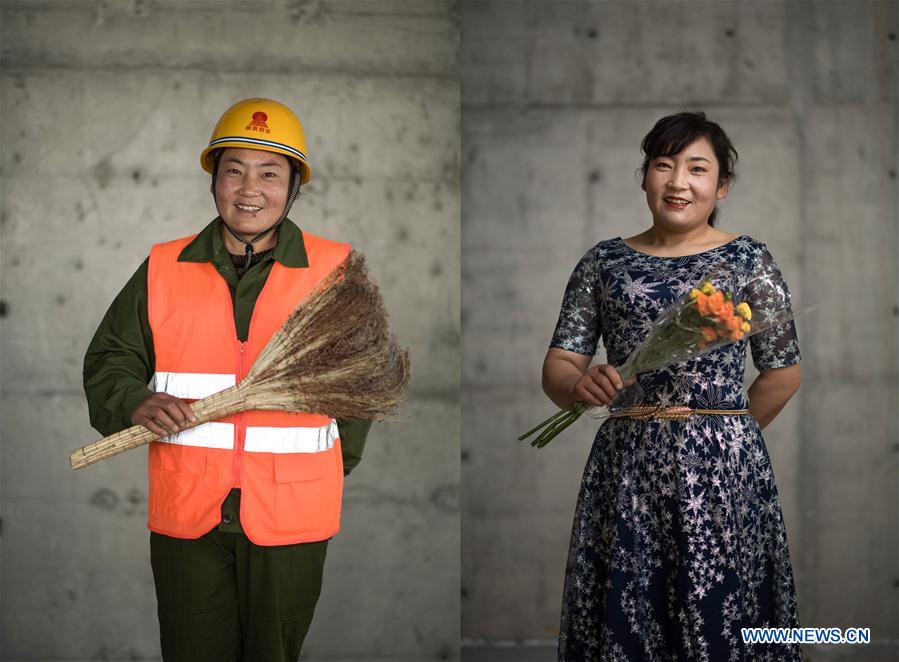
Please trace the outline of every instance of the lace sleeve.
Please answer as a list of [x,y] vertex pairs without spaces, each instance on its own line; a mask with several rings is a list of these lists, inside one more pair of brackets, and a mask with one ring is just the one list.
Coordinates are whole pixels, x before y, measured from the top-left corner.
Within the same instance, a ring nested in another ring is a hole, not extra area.
[[[759,255],[754,265],[744,294],[753,312],[753,322],[760,323],[785,315],[792,318],[792,310],[789,289],[776,262],[763,244]],[[801,358],[798,339],[794,322],[790,319],[766,330],[753,335],[749,338],[753,363],[758,370],[762,370],[785,367],[798,364]]]
[[592,250],[582,258],[572,273],[566,288],[558,320],[550,346],[591,356],[595,354],[601,336],[599,310],[595,287],[597,282],[597,262]]

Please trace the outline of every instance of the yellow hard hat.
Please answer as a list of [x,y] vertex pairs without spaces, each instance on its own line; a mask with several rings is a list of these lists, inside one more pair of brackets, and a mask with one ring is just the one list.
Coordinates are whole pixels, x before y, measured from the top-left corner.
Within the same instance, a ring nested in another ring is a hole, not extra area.
[[208,147],[201,153],[201,166],[209,173],[213,173],[214,161],[211,154],[214,150],[230,147],[256,149],[281,154],[298,162],[301,184],[307,183],[311,177],[312,172],[306,156],[306,142],[304,129],[298,117],[284,104],[270,99],[252,98],[238,102],[225,111],[214,128]]

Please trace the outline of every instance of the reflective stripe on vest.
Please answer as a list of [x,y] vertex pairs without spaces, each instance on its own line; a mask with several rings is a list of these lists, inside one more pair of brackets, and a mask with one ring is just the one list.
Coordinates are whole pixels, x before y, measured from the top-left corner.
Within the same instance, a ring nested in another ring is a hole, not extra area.
[[[295,453],[313,453],[326,451],[332,448],[338,436],[338,428],[334,420],[325,425],[317,427],[273,427],[247,426],[244,452]],[[157,392],[163,392],[176,397],[189,400],[199,400],[236,385],[236,376],[232,374],[156,372],[151,383],[151,388]],[[163,442],[209,448],[232,449],[234,444],[234,424],[211,422],[159,439]]]
[[202,399],[236,385],[236,375],[229,374],[188,373],[157,371],[152,379],[150,388],[157,392],[164,392],[177,398],[198,400]]
[[249,452],[288,453],[314,453],[323,452],[333,448],[335,441],[338,437],[338,427],[334,420],[328,424],[319,428],[307,427],[294,427],[290,428],[270,427],[248,427],[246,433],[244,451]]
[[173,435],[159,439],[158,441],[186,446],[223,449],[233,449],[234,443],[234,425],[229,423],[209,422],[190,429],[178,432]]

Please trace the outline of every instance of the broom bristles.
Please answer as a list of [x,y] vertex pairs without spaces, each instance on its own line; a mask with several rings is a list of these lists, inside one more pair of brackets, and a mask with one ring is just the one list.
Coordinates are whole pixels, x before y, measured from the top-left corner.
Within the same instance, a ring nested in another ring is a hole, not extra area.
[[[259,357],[250,374],[254,387],[272,391],[269,406],[291,391],[305,401],[304,407],[333,417],[381,420],[401,404],[409,378],[409,357],[389,332],[382,296],[369,275],[362,255],[353,251],[343,265],[326,279],[324,287],[295,310]],[[327,334],[322,334],[319,329],[328,329]]]

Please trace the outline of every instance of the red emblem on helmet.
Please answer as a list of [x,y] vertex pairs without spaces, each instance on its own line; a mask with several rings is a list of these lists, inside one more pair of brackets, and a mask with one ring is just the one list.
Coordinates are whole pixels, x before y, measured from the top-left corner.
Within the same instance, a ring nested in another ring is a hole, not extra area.
[[259,132],[270,133],[270,130],[267,125],[266,122],[268,118],[266,112],[258,111],[253,113],[251,121],[244,129],[248,131],[255,131]]

